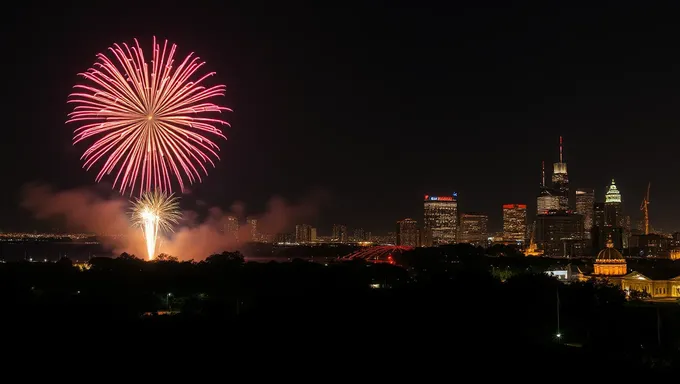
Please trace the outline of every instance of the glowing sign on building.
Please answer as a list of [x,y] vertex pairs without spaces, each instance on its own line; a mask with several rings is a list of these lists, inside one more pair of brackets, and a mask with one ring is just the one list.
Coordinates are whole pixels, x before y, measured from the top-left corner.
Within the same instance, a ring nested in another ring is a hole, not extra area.
[[524,204],[504,204],[503,207],[503,209],[526,209],[528,205]]
[[425,195],[425,201],[455,201],[456,196],[457,198],[457,193],[455,193],[451,196],[435,196]]

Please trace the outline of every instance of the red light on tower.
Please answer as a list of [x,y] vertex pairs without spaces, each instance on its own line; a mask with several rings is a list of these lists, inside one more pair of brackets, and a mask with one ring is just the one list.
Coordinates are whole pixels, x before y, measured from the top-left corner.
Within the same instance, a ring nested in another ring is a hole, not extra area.
[[504,204],[503,207],[503,209],[526,209],[528,205],[524,204]]

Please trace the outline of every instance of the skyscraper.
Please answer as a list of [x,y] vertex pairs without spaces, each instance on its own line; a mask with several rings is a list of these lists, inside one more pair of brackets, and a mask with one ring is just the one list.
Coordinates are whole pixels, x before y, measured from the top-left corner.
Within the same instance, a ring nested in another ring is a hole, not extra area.
[[354,228],[352,240],[353,241],[357,242],[366,241],[365,234],[365,232],[363,228],[356,228],[355,230]]
[[460,232],[458,241],[462,243],[469,243],[478,246],[485,246],[488,238],[488,216],[480,213],[466,213],[460,216]]
[[296,225],[295,238],[295,242],[300,243],[307,243],[311,241],[311,232],[312,228],[310,225],[306,224],[299,224],[301,225]]
[[594,189],[590,188],[578,188],[575,193],[576,195],[576,212],[584,217],[584,229],[585,237],[589,239],[591,238],[591,230],[593,226],[594,216],[595,198],[594,193]]
[[425,195],[424,200],[424,227],[431,231],[433,245],[451,244],[456,243],[458,224],[457,197],[457,193],[454,193],[450,196],[435,196]]
[[615,240],[614,243],[616,248],[620,247],[624,248],[628,248],[628,243],[629,231],[625,231],[626,225],[626,218],[623,212],[623,207],[622,196],[615,183],[613,178],[611,183],[608,187],[605,196],[605,226],[609,229],[619,229],[622,234],[621,244],[619,245]]
[[583,240],[583,219],[582,215],[562,210],[557,210],[536,216],[535,240],[538,248],[544,251],[544,255],[549,256],[560,256],[564,257],[573,256],[582,256],[584,252],[585,244]]
[[417,247],[419,244],[419,232],[417,226],[417,221],[409,218],[407,218],[397,222],[396,231],[397,237],[396,241],[397,245],[404,246]]
[[545,164],[546,163],[542,162],[542,178],[541,185],[537,199],[537,214],[541,214],[546,212],[550,210],[556,210],[560,208],[560,203],[559,196],[555,195],[551,188],[547,187],[545,181]]
[[238,242],[239,221],[236,216],[227,216],[224,225],[224,233],[230,238]]
[[347,228],[345,225],[335,224],[333,225],[332,240],[332,241],[344,243],[346,243],[348,239],[347,238]]
[[258,220],[255,218],[247,218],[246,222],[249,227],[250,231],[250,240],[255,242],[260,241],[261,241],[260,236],[258,230]]
[[613,179],[611,183],[607,188],[607,191],[605,195],[605,226],[624,228],[624,219],[623,212],[622,197]]
[[526,239],[527,229],[527,219],[526,204],[503,204],[503,237],[504,241],[510,241],[520,243],[524,243]]
[[558,197],[559,205],[560,210],[569,210],[569,182],[567,170],[567,165],[563,160],[563,141],[562,136],[560,136],[559,143],[559,162],[555,163],[554,162],[552,179],[554,195]]

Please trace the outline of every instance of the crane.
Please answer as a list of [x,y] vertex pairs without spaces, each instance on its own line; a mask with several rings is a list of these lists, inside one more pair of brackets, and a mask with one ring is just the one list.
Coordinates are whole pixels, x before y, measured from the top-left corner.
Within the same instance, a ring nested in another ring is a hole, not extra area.
[[650,195],[651,181],[648,185],[648,187],[646,195],[642,202],[640,209],[643,213],[644,227],[645,235],[648,235],[650,226],[649,223],[649,212],[648,208],[650,201]]

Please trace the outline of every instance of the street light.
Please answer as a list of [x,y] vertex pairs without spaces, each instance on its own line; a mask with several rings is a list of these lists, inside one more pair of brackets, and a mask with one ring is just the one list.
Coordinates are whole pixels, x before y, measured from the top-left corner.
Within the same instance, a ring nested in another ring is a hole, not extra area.
[[169,312],[171,309],[170,304],[170,300],[169,302],[171,295],[172,297],[172,293],[167,293],[166,300],[166,305],[168,309]]

